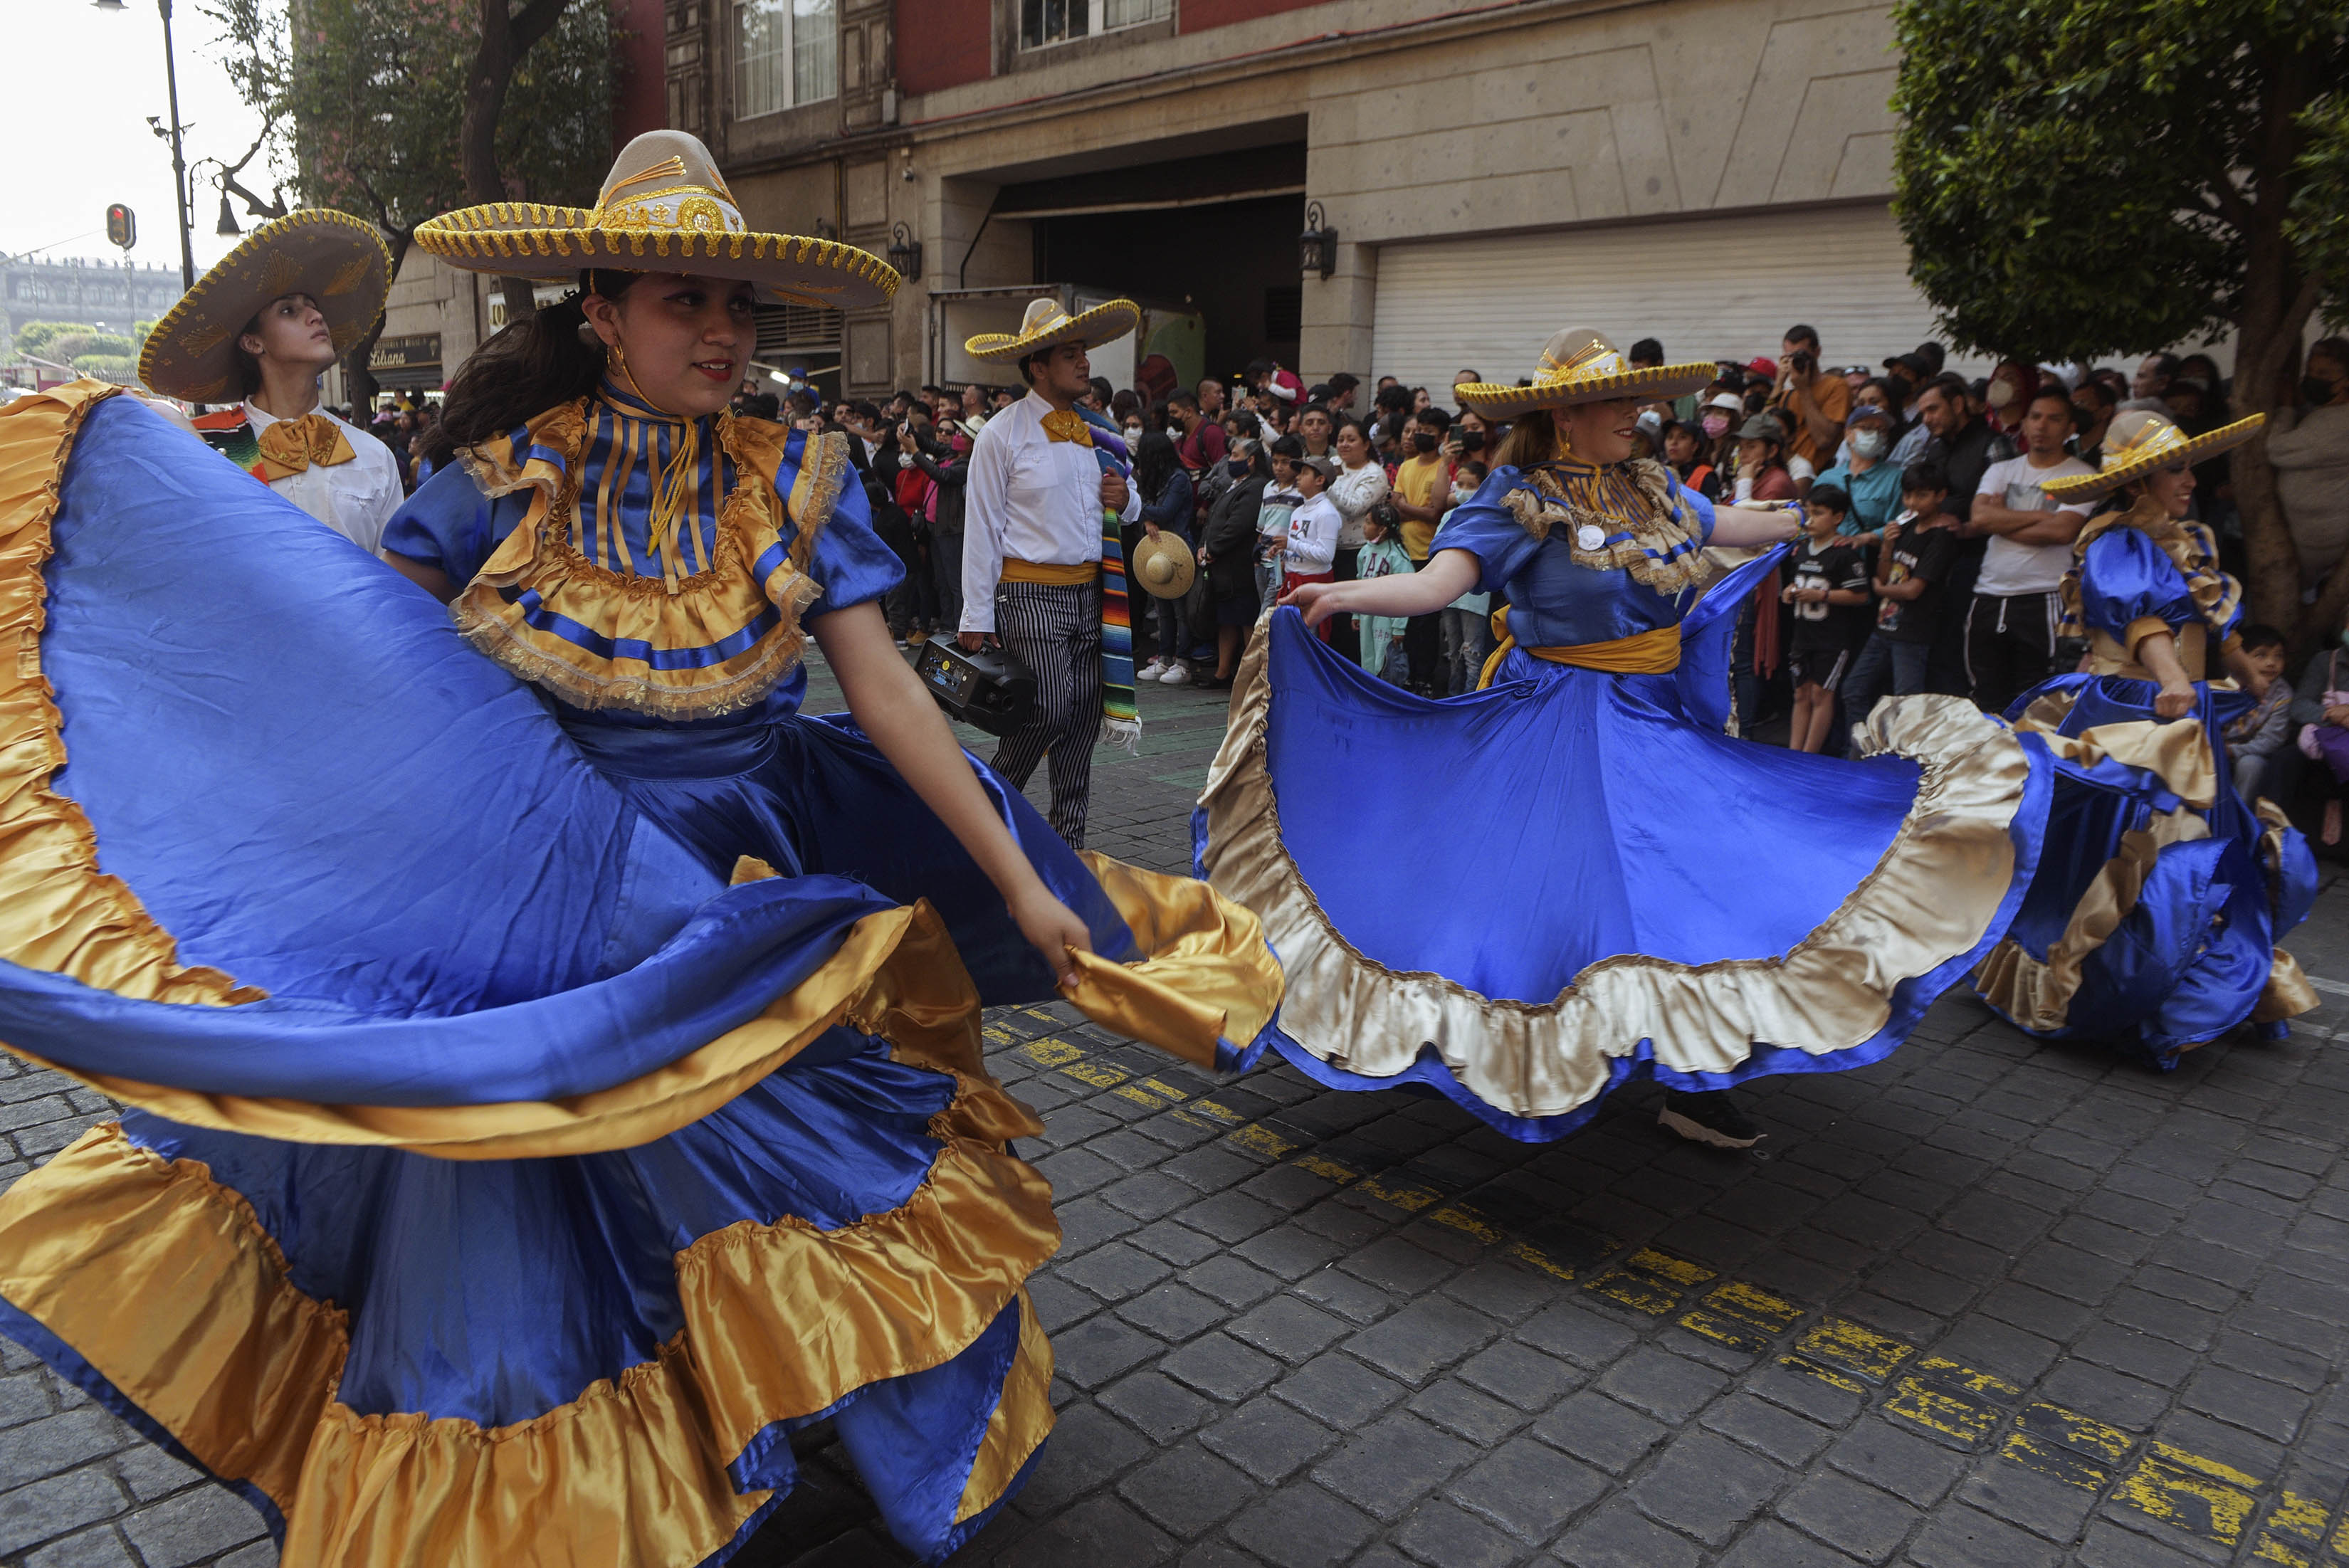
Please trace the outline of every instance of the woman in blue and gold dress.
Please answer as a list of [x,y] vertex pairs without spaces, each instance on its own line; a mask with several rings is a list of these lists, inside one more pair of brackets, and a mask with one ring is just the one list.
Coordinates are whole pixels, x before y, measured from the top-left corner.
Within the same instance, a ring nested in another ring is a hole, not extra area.
[[[1468,407],[1516,420],[1485,484],[1441,525],[1428,566],[1413,576],[1301,590],[1257,628],[1228,733],[1194,823],[1202,874],[1261,917],[1290,981],[1274,1044],[1311,1077],[1337,1088],[1429,1087],[1519,1140],[1554,1139],[1586,1122],[1610,1088],[1642,1076],[1667,1085],[1666,1126],[1699,1141],[1742,1148],[1757,1133],[1718,1091],[1758,1074],[1831,1070],[1879,1060],[2002,933],[2033,869],[2047,774],[2007,731],[1956,698],[1904,698],[1878,707],[1865,737],[1873,760],[1842,762],[1732,739],[1727,645],[1739,603],[1776,562],[1772,551],[1719,575],[1707,547],[1760,547],[1791,538],[1795,512],[1713,507],[1652,461],[1631,460],[1639,402],[1697,388],[1712,377],[1709,364],[1633,369],[1596,333],[1553,336],[1531,386],[1459,387]],[[1506,593],[1508,637],[1476,694],[1430,703],[1378,682],[1319,648],[1307,628],[1331,614],[1424,614],[1474,590]]]
[[2274,943],[2308,913],[2317,872],[2304,841],[2272,801],[2244,802],[2234,787],[2222,729],[2262,694],[2239,644],[2240,586],[2219,569],[2209,530],[2189,518],[2197,463],[2250,439],[2264,420],[2258,415],[2194,438],[2160,414],[2134,409],[2116,416],[2103,444],[2100,472],[2050,481],[2046,492],[2058,499],[2113,498],[2082,530],[2063,589],[2067,631],[2089,641],[2087,668],[2052,679],[2015,701],[2008,719],[2054,756],[2058,777],[2040,871],[2010,933],[1974,977],[1979,992],[2016,1026],[2046,1038],[2079,1036],[2108,1040],[2168,1069],[2188,1050],[2250,1021],[2265,1038],[2280,1038],[2317,1000],[2293,958]]
[[[869,527],[839,438],[727,416],[761,297],[851,305],[886,298],[895,274],[846,245],[748,231],[698,141],[657,132],[629,144],[593,211],[508,203],[435,219],[417,241],[460,267],[583,279],[584,296],[508,330],[460,373],[448,405],[464,459],[419,490],[387,537],[412,582],[326,531],[131,399],[85,382],[0,411],[0,609],[16,634],[0,769],[0,1039],[129,1105],[0,1198],[0,1330],[261,1509],[290,1564],[359,1568],[687,1568],[729,1556],[794,1482],[792,1432],[828,1418],[899,1542],[928,1561],[950,1553],[1021,1484],[1050,1425],[1050,1355],[1023,1282],[1059,1243],[1048,1184],[1009,1147],[1037,1126],[981,1067],[979,1006],[1061,995],[1120,1029],[1209,1065],[1247,1048],[1279,998],[1279,975],[1254,920],[1200,884],[1072,855],[1026,803],[958,751],[874,607],[898,570]],[[852,715],[799,717],[802,636],[822,645]]]

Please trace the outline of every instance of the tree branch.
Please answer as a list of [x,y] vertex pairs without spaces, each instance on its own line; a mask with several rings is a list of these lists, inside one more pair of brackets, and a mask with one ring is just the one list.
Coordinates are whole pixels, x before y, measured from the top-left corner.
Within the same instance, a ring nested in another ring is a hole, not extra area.
[[511,57],[517,62],[539,41],[552,30],[568,5],[569,0],[529,0],[521,12],[513,14],[510,25]]

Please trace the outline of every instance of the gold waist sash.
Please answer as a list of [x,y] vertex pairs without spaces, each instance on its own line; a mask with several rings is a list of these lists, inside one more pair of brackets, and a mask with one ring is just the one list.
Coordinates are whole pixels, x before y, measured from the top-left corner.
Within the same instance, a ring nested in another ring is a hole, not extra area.
[[[2172,630],[2166,623],[2156,622],[2150,627],[2141,621],[2128,627],[2126,643],[2101,631],[2090,632],[2088,673],[2158,683],[2158,678],[2132,656],[2143,636]],[[2200,681],[2207,677],[2207,627],[2198,619],[2175,632],[2178,656],[2189,680]]]
[[1042,563],[1006,557],[1001,562],[1000,582],[1066,586],[1088,584],[1096,579],[1102,568],[1099,560],[1072,563]]
[[[1621,638],[1583,645],[1530,647],[1523,650],[1532,656],[1545,661],[1611,673],[1662,674],[1676,671],[1681,661],[1682,637],[1680,625],[1674,624]],[[1505,635],[1482,672],[1478,689],[1490,686],[1507,654],[1518,646],[1513,637]]]

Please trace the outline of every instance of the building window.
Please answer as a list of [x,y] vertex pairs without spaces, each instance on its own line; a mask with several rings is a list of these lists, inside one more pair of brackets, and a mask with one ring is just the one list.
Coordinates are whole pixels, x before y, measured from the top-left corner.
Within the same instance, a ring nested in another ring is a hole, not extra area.
[[1021,46],[1034,48],[1170,18],[1173,0],[1021,0]]
[[746,119],[837,96],[838,34],[834,0],[735,0],[735,115]]

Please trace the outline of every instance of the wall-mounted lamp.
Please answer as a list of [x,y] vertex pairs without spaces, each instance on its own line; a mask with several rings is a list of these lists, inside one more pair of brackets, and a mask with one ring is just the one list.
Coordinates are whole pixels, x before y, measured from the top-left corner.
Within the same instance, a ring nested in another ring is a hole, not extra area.
[[1317,272],[1324,281],[1332,275],[1336,265],[1337,232],[1328,226],[1321,204],[1317,201],[1309,203],[1306,212],[1307,227],[1299,239],[1300,271],[1306,273]]
[[921,242],[913,237],[906,223],[901,221],[893,225],[892,240],[885,252],[886,258],[891,266],[907,282],[918,281],[922,274],[923,247]]

